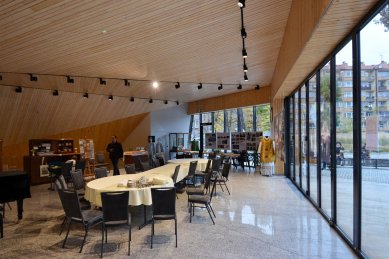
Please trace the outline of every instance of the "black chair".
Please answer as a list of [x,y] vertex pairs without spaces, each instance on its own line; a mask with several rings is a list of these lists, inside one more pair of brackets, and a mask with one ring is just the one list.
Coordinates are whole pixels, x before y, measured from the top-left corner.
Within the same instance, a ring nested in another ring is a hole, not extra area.
[[[176,188],[176,186],[177,180],[179,171],[180,169],[180,165],[177,165],[175,168],[175,170],[172,177],[173,183]],[[176,194],[176,196],[178,200],[178,196]]]
[[106,162],[105,161],[105,157],[103,153],[101,152],[99,152],[95,154],[94,168],[95,167],[108,167],[110,164]]
[[139,172],[143,172],[148,170],[151,169],[150,164],[149,166],[148,162],[143,162],[139,159],[141,158],[134,157],[135,167],[136,171]]
[[94,171],[95,177],[96,179],[101,178],[107,177],[108,175],[108,169],[105,167],[98,167],[100,168],[95,168]]
[[[208,194],[198,195],[189,195],[188,197],[188,201],[190,204],[190,224],[192,221],[192,214],[194,217],[194,209],[195,207],[206,208],[213,223],[214,225],[215,223],[211,213],[212,210],[212,212],[215,218],[216,218],[216,216],[213,209],[211,205],[212,198],[215,190],[216,185],[216,181],[214,181],[211,192],[206,193]],[[199,205],[203,205],[204,206],[199,206]]]
[[128,190],[123,192],[105,192],[101,193],[102,206],[103,216],[102,233],[101,256],[102,258],[103,254],[104,233],[105,231],[105,241],[107,244],[107,227],[123,225],[127,226],[129,232],[128,255],[130,255],[131,230],[131,216],[129,210],[129,194]]
[[136,171],[135,164],[127,164],[123,167],[125,167],[126,174],[136,174]]
[[68,222],[68,228],[67,233],[62,246],[64,248],[67,240],[72,222],[74,222],[82,224],[85,232],[82,244],[79,252],[81,253],[86,240],[87,235],[90,228],[96,225],[101,223],[103,219],[103,215],[101,211],[95,210],[86,210],[82,211],[80,205],[77,192],[70,190],[63,190],[59,191],[63,208]]
[[200,177],[202,178],[202,182],[204,182],[204,179],[208,171],[210,171],[212,160],[213,159],[208,159],[207,163],[206,168],[204,171],[200,171],[196,170],[195,173],[195,179],[196,177]]
[[79,196],[84,196],[84,193],[81,191],[84,190],[85,185],[85,181],[84,180],[82,171],[79,169],[72,172],[71,173],[72,180],[73,182],[73,186],[74,190],[76,190]]
[[222,183],[225,186],[230,196],[230,192],[226,183],[228,180],[229,173],[231,165],[231,163],[224,163],[221,175],[221,177],[219,177],[216,179],[215,180],[220,186],[223,192],[224,192],[224,190],[222,186]]
[[70,173],[72,171],[73,163],[71,162],[67,162],[66,164],[65,162],[61,168],[61,174],[63,177],[66,183],[68,183],[72,181]]
[[175,188],[169,187],[171,188],[151,188],[152,200],[152,222],[151,245],[151,249],[153,246],[154,228],[155,220],[175,220],[175,226],[176,246],[177,248],[177,229],[176,206],[176,192]]
[[186,188],[186,192],[188,196],[188,204],[189,202],[189,196],[192,195],[203,195],[207,193],[208,193],[211,180],[213,173],[211,170],[208,170],[207,174],[205,177],[204,184],[200,186],[190,186]]
[[193,186],[195,183],[195,175],[198,162],[199,161],[192,161],[191,163],[190,161],[189,171],[188,169],[188,174],[184,179],[187,185],[188,181],[189,183],[190,181]]
[[0,238],[3,238],[3,216],[1,212],[0,213]]
[[212,167],[211,169],[214,174],[218,173],[220,170],[220,168],[222,161],[219,157],[219,159],[216,159],[212,160]]
[[84,159],[79,159],[81,160],[76,160],[75,169],[76,170],[81,170],[82,172],[83,173],[84,173],[86,164],[86,160]]

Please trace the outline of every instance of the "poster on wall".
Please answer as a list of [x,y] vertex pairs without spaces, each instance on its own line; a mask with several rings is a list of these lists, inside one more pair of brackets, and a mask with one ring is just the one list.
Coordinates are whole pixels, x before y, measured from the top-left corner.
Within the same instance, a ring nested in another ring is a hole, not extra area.
[[263,135],[262,131],[258,131],[260,132],[246,132],[246,138],[245,142],[246,150],[251,151],[257,151],[259,144],[260,141]]
[[89,159],[93,160],[95,158],[94,151],[94,144],[92,139],[81,139],[79,140],[80,152],[81,158],[85,159]]
[[231,149],[234,150],[245,150],[246,148],[246,132],[232,132],[231,135]]
[[216,134],[214,133],[205,133],[205,149],[216,149]]
[[230,133],[218,133],[216,134],[217,138],[217,149],[226,150],[230,150]]
[[274,118],[273,125],[273,133],[276,149],[276,158],[280,161],[284,162],[285,154],[284,129],[284,119],[283,121],[284,114],[284,110],[281,111],[281,112],[277,114]]

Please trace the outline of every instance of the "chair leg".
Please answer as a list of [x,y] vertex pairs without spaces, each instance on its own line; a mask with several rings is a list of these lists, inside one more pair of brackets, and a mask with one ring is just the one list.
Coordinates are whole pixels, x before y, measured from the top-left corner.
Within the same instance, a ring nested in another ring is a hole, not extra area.
[[224,183],[225,186],[230,196],[230,192],[226,183]]
[[131,236],[131,226],[129,226],[129,236],[128,251],[128,256],[130,256],[130,250]]
[[220,181],[219,180],[219,185],[221,188],[224,193],[224,190]]
[[153,243],[154,229],[154,218],[152,221],[151,237],[151,250],[153,247]]
[[65,246],[65,244],[67,240],[71,225],[72,221],[71,218],[68,224],[68,228],[67,233],[64,240],[62,247],[63,249]]
[[174,221],[175,219],[175,229],[176,243],[176,249],[177,247],[177,242],[178,238],[177,229],[177,220],[175,217]]
[[190,214],[190,224],[192,221],[192,208],[193,204],[191,202],[190,204],[189,212]]
[[214,226],[215,224],[215,223],[211,214],[210,207],[209,209],[208,205],[206,205],[206,208],[208,212],[213,223]]
[[88,232],[88,227],[86,226],[84,226],[85,230],[84,238],[80,249],[79,253],[81,253],[86,240],[86,239]]
[[101,256],[100,256],[102,259],[103,255],[103,251],[104,237],[104,231],[105,233],[104,228],[104,224],[102,224],[102,233],[101,248]]
[[107,244],[107,228],[105,226],[104,230],[105,228],[105,241]]
[[216,218],[215,212],[214,211],[210,203],[209,202],[209,207],[211,210],[215,218]]
[[61,229],[59,235],[61,235],[63,231],[63,229],[67,220],[66,214],[65,217],[61,225]]

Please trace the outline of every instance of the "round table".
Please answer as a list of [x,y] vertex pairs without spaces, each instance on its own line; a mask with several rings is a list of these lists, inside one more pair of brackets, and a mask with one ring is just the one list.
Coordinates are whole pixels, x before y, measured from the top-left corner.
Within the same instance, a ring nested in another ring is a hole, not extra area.
[[196,170],[201,171],[205,171],[208,160],[209,159],[197,158],[188,158],[186,159],[176,159],[168,160],[168,163],[171,164],[178,164],[182,166],[186,166],[189,167],[190,163],[190,162],[195,161],[199,162],[197,164]]
[[[88,182],[85,188],[85,199],[91,202],[93,205],[101,207],[102,206],[101,197],[101,192],[127,191],[130,193],[129,198],[129,205],[135,206],[144,205],[152,205],[151,188],[156,187],[172,187],[174,186],[172,178],[176,164],[168,164],[163,166],[152,169],[142,173],[134,174],[126,174],[101,178]],[[143,176],[150,180],[154,179],[154,182],[159,184],[148,187],[138,188],[128,188],[126,185],[128,180],[139,180]],[[185,166],[181,166],[178,177],[178,181],[182,180],[187,174],[189,168]],[[124,187],[118,187],[119,182],[120,183],[124,184]]]

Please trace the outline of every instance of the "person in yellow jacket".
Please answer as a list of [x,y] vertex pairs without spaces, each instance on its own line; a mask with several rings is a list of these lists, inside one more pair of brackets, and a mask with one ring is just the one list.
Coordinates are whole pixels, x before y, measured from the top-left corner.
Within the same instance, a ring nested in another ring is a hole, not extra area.
[[274,142],[270,137],[270,133],[265,133],[265,134],[261,141],[259,145],[258,152],[260,156],[261,166],[261,174],[268,176],[270,176],[274,175],[274,171],[275,151],[275,146]]

